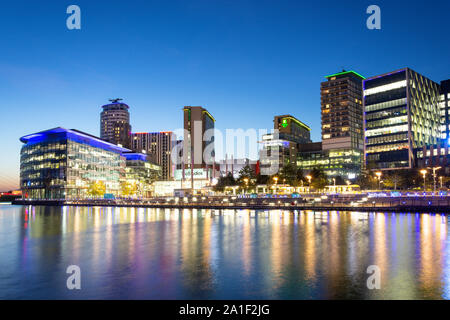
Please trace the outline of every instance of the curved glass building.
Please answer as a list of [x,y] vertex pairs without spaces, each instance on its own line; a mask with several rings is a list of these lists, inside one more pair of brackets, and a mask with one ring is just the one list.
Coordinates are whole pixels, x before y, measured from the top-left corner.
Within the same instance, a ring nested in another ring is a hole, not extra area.
[[120,194],[120,182],[125,176],[125,161],[124,152],[130,152],[130,150],[105,141],[99,138],[77,130],[59,127],[24,136],[19,140],[25,144],[21,147],[20,164],[20,183],[24,198],[37,199],[74,199],[93,198],[106,195],[116,196]]

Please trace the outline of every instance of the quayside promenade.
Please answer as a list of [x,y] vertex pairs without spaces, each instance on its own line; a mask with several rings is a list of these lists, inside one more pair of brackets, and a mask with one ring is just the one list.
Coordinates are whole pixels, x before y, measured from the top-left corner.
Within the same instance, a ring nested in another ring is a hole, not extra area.
[[298,197],[291,197],[279,195],[275,197],[225,196],[193,197],[174,197],[143,199],[100,199],[78,200],[14,200],[13,205],[35,205],[58,206],[103,206],[132,207],[194,209],[237,209],[270,210],[276,209],[287,210],[323,210],[346,211],[378,211],[401,212],[433,212],[437,213],[450,212],[450,196],[442,193],[430,194],[415,193],[411,194],[393,195],[382,193],[378,194],[324,195],[311,194]]

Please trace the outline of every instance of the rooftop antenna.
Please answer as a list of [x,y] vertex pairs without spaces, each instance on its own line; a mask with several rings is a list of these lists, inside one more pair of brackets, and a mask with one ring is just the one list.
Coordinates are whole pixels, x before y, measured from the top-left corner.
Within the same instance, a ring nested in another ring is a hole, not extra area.
[[119,101],[124,100],[121,98],[117,98],[113,99],[109,99],[109,101],[113,103],[117,103]]

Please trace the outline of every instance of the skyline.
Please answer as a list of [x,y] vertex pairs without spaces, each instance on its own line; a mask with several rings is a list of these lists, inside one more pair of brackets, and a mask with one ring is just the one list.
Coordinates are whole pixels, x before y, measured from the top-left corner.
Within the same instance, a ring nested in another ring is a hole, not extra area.
[[[200,105],[208,109],[217,120],[216,126],[219,130],[244,128],[272,129],[275,114],[291,114],[310,126],[313,141],[320,141],[320,84],[325,76],[345,69],[354,70],[367,78],[405,67],[409,67],[438,83],[449,78],[448,54],[450,45],[435,29],[445,30],[448,3],[435,1],[435,6],[405,2],[392,3],[379,1],[382,12],[382,30],[368,30],[365,26],[367,2],[350,6],[310,4],[283,2],[275,6],[267,2],[176,2],[177,6],[152,2],[135,1],[143,10],[136,10],[124,3],[110,2],[102,4],[77,1],[82,13],[82,30],[70,31],[65,26],[65,9],[69,4],[36,4],[19,1],[4,7],[0,27],[7,45],[0,54],[0,92],[3,98],[3,114],[1,118],[3,157],[0,164],[0,192],[18,187],[20,136],[60,126],[70,129],[74,128],[98,136],[101,107],[110,98],[121,97],[130,107],[132,131],[172,131],[182,127],[182,107],[186,105]],[[335,16],[342,19],[336,24]],[[360,47],[351,50],[351,45]]]

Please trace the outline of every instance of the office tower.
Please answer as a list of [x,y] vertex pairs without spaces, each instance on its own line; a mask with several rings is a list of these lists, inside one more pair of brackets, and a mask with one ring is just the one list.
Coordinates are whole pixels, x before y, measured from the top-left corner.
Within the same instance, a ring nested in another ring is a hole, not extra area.
[[353,179],[360,174],[362,166],[363,156],[363,119],[362,96],[362,81],[365,77],[354,71],[344,71],[330,75],[324,77],[328,80],[321,82],[320,88],[321,96],[321,105],[322,143],[310,143],[299,145],[299,150],[297,158],[297,166],[302,168],[306,173],[315,168],[322,169],[328,177],[340,177],[344,179]]
[[442,144],[448,148],[450,141],[450,79],[446,80],[440,82],[440,98],[439,102],[441,119],[441,138]]
[[323,150],[336,149],[354,149],[363,150],[363,119],[362,96],[362,81],[364,77],[354,71],[345,71],[327,76],[326,77],[327,81],[321,82],[321,109],[322,131],[322,146]]
[[151,161],[161,166],[161,174],[160,178],[163,180],[171,180],[174,175],[174,169],[171,154],[172,150],[175,145],[176,135],[172,132],[169,131],[165,132],[147,132],[131,133],[131,149],[137,152],[144,152],[150,156]]
[[21,149],[20,160],[20,183],[24,196],[33,199],[73,199],[88,198],[99,195],[89,194],[89,190],[93,184],[100,183],[104,187],[103,194],[120,195],[120,183],[125,173],[125,159],[122,154],[130,150],[105,141],[99,138],[77,130],[58,127],[56,128],[24,136],[19,140],[24,144]]
[[[211,171],[213,164],[215,155],[214,144],[214,128],[215,120],[211,114],[206,109],[199,106],[186,106],[183,108],[184,118],[184,131],[183,154],[183,161],[185,169],[189,168],[206,170],[206,176],[211,177]],[[192,171],[192,175],[196,175]]]
[[414,159],[414,151],[425,146],[437,145],[441,135],[440,128],[439,85],[427,78],[408,68],[398,70],[366,79],[363,83],[364,95],[365,157],[365,162],[368,169],[379,169],[383,170],[396,169],[407,169],[412,168],[416,165]]
[[296,165],[298,149],[298,144],[311,142],[310,137],[310,127],[291,115],[280,115],[274,117],[274,132],[270,134],[267,134],[262,137],[262,149],[260,154],[261,168],[262,172],[268,172],[275,171],[272,174],[277,172],[284,166],[288,164]]
[[128,148],[129,146],[131,129],[129,111],[128,112],[129,107],[126,103],[120,102],[123,99],[110,99],[111,103],[102,106],[103,110],[101,113],[100,122],[100,138],[112,143]]
[[440,111],[440,140],[437,145],[426,145],[421,148],[416,149],[417,167],[421,168],[438,167],[442,167],[439,170],[439,175],[443,174],[448,175],[450,174],[450,156],[449,152],[450,138],[450,80],[445,80],[440,83],[439,109]]

